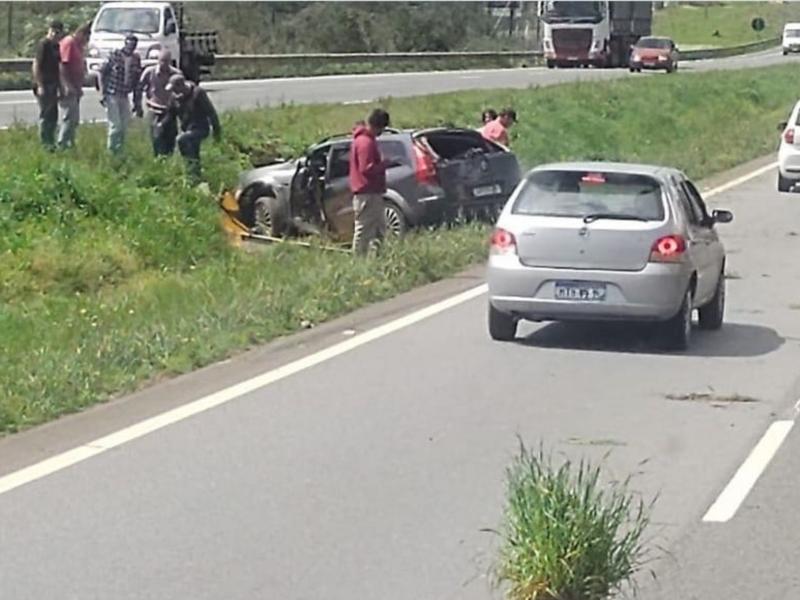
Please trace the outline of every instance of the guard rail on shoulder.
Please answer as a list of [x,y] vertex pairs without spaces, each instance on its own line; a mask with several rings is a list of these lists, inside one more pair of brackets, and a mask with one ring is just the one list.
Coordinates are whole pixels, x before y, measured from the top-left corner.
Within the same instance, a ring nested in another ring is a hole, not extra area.
[[[392,62],[418,60],[470,60],[513,59],[537,61],[542,57],[542,51],[474,51],[470,52],[402,52],[380,53],[328,53],[241,55],[217,55],[215,65],[219,68],[289,65],[307,62],[346,63],[355,64],[373,62]],[[780,45],[781,37],[732,47],[689,50],[680,53],[681,59],[686,61],[718,58],[746,54],[768,49]],[[0,59],[0,73],[31,73],[31,58],[15,58],[13,59]]]

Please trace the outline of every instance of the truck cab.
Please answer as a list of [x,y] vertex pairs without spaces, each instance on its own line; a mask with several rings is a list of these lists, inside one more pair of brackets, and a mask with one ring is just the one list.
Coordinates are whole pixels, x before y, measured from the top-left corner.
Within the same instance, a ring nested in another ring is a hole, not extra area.
[[169,2],[114,2],[104,3],[98,11],[93,21],[87,52],[87,69],[90,74],[96,74],[105,60],[113,50],[122,48],[126,34],[133,33],[139,40],[137,51],[141,57],[143,66],[155,65],[163,48],[171,51],[175,65],[179,64],[181,47],[179,24],[175,10]]
[[563,66],[590,66],[604,67],[627,66],[631,47],[640,37],[651,33],[652,19],[652,2],[592,1],[575,1],[551,0],[539,2],[538,11],[542,29],[543,51],[548,67]]

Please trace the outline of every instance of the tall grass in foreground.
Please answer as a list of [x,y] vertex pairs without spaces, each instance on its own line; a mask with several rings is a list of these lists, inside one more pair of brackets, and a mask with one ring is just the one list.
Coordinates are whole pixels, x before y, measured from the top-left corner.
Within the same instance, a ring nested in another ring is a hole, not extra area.
[[649,521],[648,506],[629,491],[627,481],[604,485],[601,481],[601,469],[583,460],[576,464],[567,460],[557,467],[543,450],[531,451],[521,444],[520,452],[508,469],[507,502],[501,533],[503,540],[497,572],[499,582],[507,584],[506,596],[510,600],[604,600],[625,585],[643,565],[646,552],[642,542],[642,535]]

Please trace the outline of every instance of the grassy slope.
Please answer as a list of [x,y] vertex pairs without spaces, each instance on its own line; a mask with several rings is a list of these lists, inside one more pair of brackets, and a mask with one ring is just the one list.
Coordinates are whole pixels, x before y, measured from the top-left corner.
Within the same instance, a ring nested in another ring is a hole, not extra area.
[[[800,3],[742,2],[736,1],[717,5],[699,6],[671,4],[664,9],[657,11],[654,26],[654,33],[671,36],[683,47],[695,46],[702,47],[722,47],[739,45],[781,35],[785,22],[800,21]],[[756,17],[762,17],[766,23],[766,27],[760,34],[751,29],[751,21]],[[717,30],[721,33],[718,37],[713,35]]]
[[[230,250],[218,232],[218,212],[212,200],[182,185],[179,162],[158,163],[150,159],[143,127],[131,136],[128,160],[116,164],[103,150],[103,129],[82,127],[77,154],[52,156],[40,151],[31,132],[21,129],[0,133],[0,335],[0,431],[13,431],[102,400],[159,374],[185,371],[298,328],[303,320],[317,322],[406,289],[447,275],[483,258],[486,230],[475,228],[422,234],[392,248],[383,260],[356,262],[347,256],[276,247],[254,255]],[[514,91],[474,92],[385,101],[397,126],[452,124],[473,125],[483,106],[514,105],[523,120],[513,131],[515,148],[525,166],[561,159],[617,159],[673,164],[700,178],[775,149],[775,123],[783,118],[796,97],[792,66],[754,71],[698,75],[655,76],[633,80]],[[265,110],[225,115],[226,143],[204,147],[211,189],[233,182],[247,151],[294,153],[325,134],[348,129],[365,107],[323,105]]]

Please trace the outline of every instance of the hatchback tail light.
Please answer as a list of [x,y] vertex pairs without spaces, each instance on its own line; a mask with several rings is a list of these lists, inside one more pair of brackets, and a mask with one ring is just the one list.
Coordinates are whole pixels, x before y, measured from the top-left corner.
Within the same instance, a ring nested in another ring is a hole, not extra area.
[[415,173],[417,182],[421,184],[430,184],[434,185],[438,183],[436,167],[434,157],[427,150],[417,143],[414,146],[416,169]]
[[682,260],[687,248],[686,240],[681,235],[669,235],[660,238],[654,242],[651,248],[650,262],[662,262],[660,263],[679,262]]
[[794,144],[794,142],[795,132],[794,127],[789,127],[791,128],[786,129],[783,136],[784,141],[788,144]]
[[492,234],[490,241],[490,254],[497,255],[516,254],[517,250],[516,241],[514,235],[510,232],[501,228],[496,228]]

